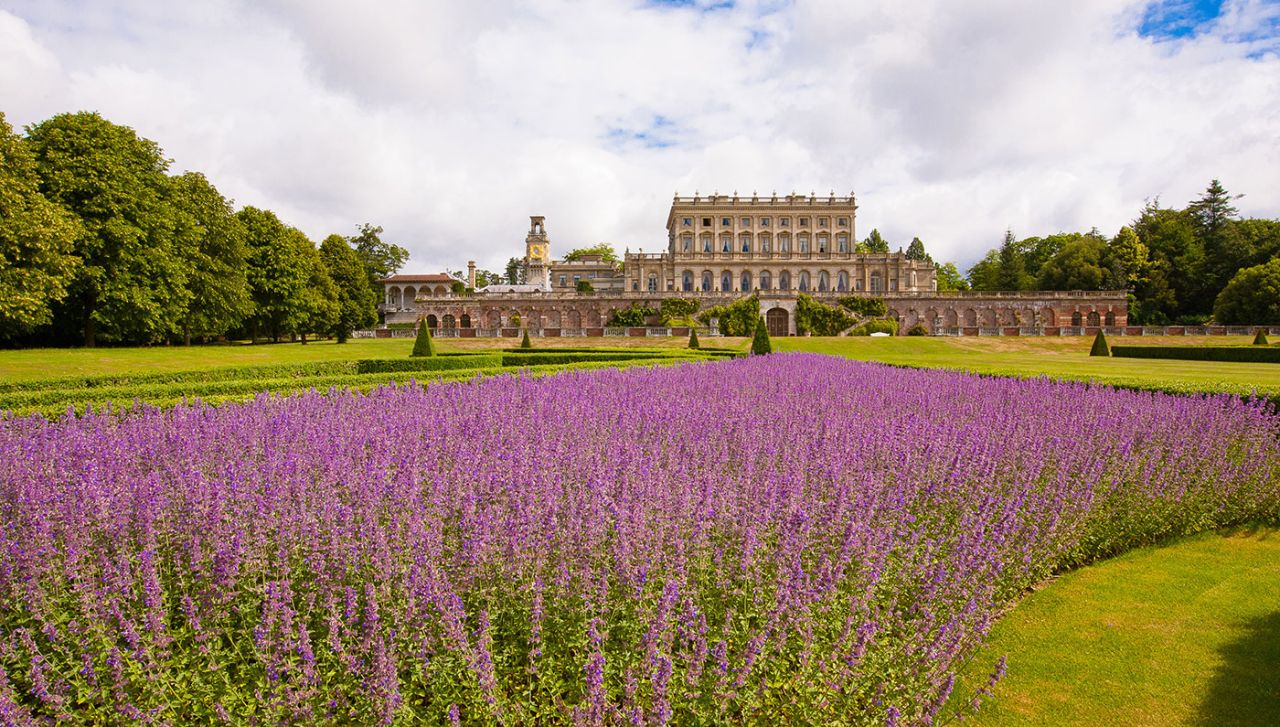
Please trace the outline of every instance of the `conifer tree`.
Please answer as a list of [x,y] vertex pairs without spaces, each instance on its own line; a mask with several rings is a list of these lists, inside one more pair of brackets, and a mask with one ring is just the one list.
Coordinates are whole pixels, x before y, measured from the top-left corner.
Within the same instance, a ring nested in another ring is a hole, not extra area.
[[1094,356],[1109,357],[1111,354],[1109,345],[1103,332],[1100,328],[1094,339],[1090,353],[1090,356]]
[[688,343],[688,349],[699,349],[700,345],[696,330],[696,328],[690,327],[690,337]]
[[751,355],[764,355],[772,352],[771,341],[762,315],[758,320],[756,324],[751,347]]
[[1265,346],[1269,344],[1265,329],[1260,327],[1256,331],[1255,336],[1251,345],[1258,345]]
[[414,357],[431,357],[436,355],[434,344],[429,329],[425,320],[420,321],[414,347],[411,356]]
[[528,349],[532,348],[532,346],[530,338],[527,327],[523,331],[522,342],[521,340],[520,348],[524,349]]

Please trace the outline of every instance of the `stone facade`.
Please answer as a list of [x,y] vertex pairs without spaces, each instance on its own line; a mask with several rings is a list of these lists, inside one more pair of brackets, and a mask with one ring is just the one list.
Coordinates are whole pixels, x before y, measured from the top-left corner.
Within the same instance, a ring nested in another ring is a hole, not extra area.
[[[854,196],[684,197],[675,196],[667,220],[668,237],[664,253],[627,252],[620,269],[593,255],[574,262],[552,260],[544,217],[532,216],[526,239],[525,286],[494,286],[465,295],[454,295],[447,275],[394,276],[383,281],[387,294],[382,308],[387,324],[423,321],[444,335],[510,335],[521,327],[545,335],[600,335],[613,312],[636,305],[658,309],[667,297],[696,299],[704,309],[756,294],[772,335],[795,335],[795,307],[801,292],[833,306],[841,296],[854,295],[882,298],[903,333],[919,324],[935,335],[1045,335],[1127,326],[1127,291],[1067,291],[938,293],[935,269],[931,263],[908,259],[902,252],[858,253],[855,233],[856,203]],[[591,281],[594,293],[576,293],[578,280]]]

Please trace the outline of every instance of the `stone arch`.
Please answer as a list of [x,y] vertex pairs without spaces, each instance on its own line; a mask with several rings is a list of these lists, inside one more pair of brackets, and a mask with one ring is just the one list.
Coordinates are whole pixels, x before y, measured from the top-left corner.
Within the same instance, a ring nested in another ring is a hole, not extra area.
[[526,323],[518,310],[513,308],[508,310],[504,317],[505,318],[504,325],[511,327],[517,327]]
[[439,326],[439,320],[436,315],[434,313],[426,315],[426,319],[427,325],[429,329],[436,330]]
[[1052,308],[1045,307],[1039,310],[1039,320],[1041,325],[1046,326],[1056,326],[1056,315]]
[[603,319],[600,310],[593,306],[587,310],[582,322],[588,327],[601,327]]
[[416,290],[414,286],[406,286],[402,292],[402,299],[404,307],[408,308],[413,304],[417,296]]
[[998,326],[996,309],[989,307],[984,307],[980,313],[980,325],[983,327],[992,328]]
[[958,327],[959,323],[959,317],[957,311],[953,308],[948,308],[943,311],[943,324],[945,327],[952,328]]
[[969,327],[976,327],[978,324],[978,316],[976,310],[972,308],[966,308],[963,313],[963,325]]
[[900,320],[900,315],[896,309],[890,308],[886,312],[886,317],[895,320]]
[[582,317],[579,311],[571,309],[563,319],[564,326],[571,329],[578,329],[582,328]]
[[784,336],[789,335],[789,314],[787,310],[781,307],[772,307],[765,313],[766,328],[770,336]]
[[471,316],[465,313],[460,316],[459,322],[460,328],[472,328],[472,323]]
[[442,318],[442,327],[445,329],[453,329],[457,328],[457,324],[455,316],[451,314],[445,314]]
[[388,289],[387,300],[388,307],[396,308],[400,308],[401,302],[401,291],[399,287],[392,286]]
[[501,312],[496,309],[490,309],[484,316],[485,327],[491,329],[496,329],[501,327],[502,323],[502,319]]

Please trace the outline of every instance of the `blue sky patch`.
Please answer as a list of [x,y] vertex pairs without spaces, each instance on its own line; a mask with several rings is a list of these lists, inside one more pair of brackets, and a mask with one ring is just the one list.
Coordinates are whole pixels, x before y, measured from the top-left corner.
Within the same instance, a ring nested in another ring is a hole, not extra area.
[[1138,29],[1140,35],[1157,40],[1164,40],[1193,37],[1199,33],[1203,28],[1221,15],[1223,4],[1222,0],[1162,0],[1148,4],[1144,12],[1143,17]]
[[647,5],[660,7],[691,8],[699,9],[703,12],[709,12],[720,10],[732,9],[735,5],[735,0],[729,0],[712,1],[708,0],[647,0]]
[[645,148],[658,149],[671,147],[675,145],[678,128],[672,120],[662,115],[654,115],[648,126],[643,128],[630,128],[623,126],[612,126],[607,129],[605,137],[612,145],[621,146],[639,145]]

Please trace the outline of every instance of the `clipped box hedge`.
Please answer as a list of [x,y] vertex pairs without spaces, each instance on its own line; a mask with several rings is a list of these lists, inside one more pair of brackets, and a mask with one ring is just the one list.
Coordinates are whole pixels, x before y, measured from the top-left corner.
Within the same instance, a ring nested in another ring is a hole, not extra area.
[[1264,347],[1182,346],[1128,346],[1113,345],[1110,352],[1113,357],[1162,359],[1213,361],[1251,363],[1280,363],[1280,347]]

